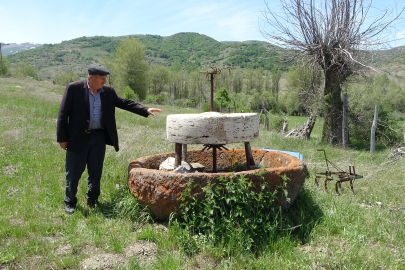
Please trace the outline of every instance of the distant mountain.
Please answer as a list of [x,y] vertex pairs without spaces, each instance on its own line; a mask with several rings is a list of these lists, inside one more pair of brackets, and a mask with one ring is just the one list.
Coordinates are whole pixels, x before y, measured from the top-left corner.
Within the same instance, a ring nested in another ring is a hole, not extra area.
[[41,44],[29,42],[19,44],[17,43],[12,43],[0,42],[0,43],[5,44],[10,44],[8,45],[3,45],[1,48],[3,57],[4,56],[5,56],[27,50],[34,49],[43,45]]
[[[272,45],[266,42],[258,41],[232,42],[219,42],[207,36],[196,33],[180,33],[166,37],[154,35],[132,35],[144,44],[146,49],[146,59],[149,64],[158,64],[166,66],[173,70],[208,70],[211,66],[237,68],[262,68],[270,71],[276,63],[285,70],[289,67],[284,62],[280,62],[288,51]],[[94,62],[100,62],[114,52],[122,37],[114,37],[97,36],[93,37],[82,37],[56,44],[47,44],[31,50],[21,52],[6,56],[13,65],[25,59],[36,67],[40,76],[44,79],[51,79],[57,73],[71,71],[84,77],[87,65]]]
[[[196,33],[179,33],[174,35],[165,37],[156,35],[134,35],[125,37],[135,37],[145,45],[146,53],[146,59],[149,64],[158,64],[163,65],[173,70],[200,70],[208,71],[212,65],[219,68],[225,67],[234,68],[261,68],[265,70],[271,70],[276,63],[283,70],[287,70],[293,61],[285,61],[291,53],[291,51],[275,46],[267,42],[257,41],[231,42],[219,42],[210,37]],[[97,36],[93,37],[82,37],[56,44],[42,44],[29,43],[17,44],[13,43],[8,46],[2,46],[3,55],[9,54],[6,58],[14,65],[23,60],[28,61],[35,66],[40,77],[44,79],[52,79],[55,74],[70,71],[84,77],[86,76],[86,68],[88,64],[96,62],[103,62],[114,52],[123,37],[114,37]],[[371,51],[363,51],[363,59],[364,63],[385,72],[405,89],[405,47],[397,47],[389,50]],[[7,53],[12,51],[13,55]],[[18,53],[13,53],[18,50]]]

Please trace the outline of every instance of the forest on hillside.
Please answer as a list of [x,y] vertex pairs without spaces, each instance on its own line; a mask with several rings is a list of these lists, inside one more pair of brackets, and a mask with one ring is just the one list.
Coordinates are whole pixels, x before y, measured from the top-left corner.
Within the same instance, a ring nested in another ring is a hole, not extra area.
[[[324,106],[321,93],[324,82],[323,74],[318,70],[314,78],[313,70],[306,68],[304,64],[291,58],[291,51],[279,48],[268,43],[255,41],[247,42],[219,42],[206,36],[195,33],[181,33],[168,37],[145,35],[122,37],[83,37],[53,45],[47,44],[35,49],[4,57],[5,76],[30,77],[40,80],[51,80],[56,84],[63,85],[86,77],[86,67],[89,63],[98,62],[112,70],[108,83],[114,86],[119,94],[127,98],[147,103],[168,104],[183,107],[197,108],[205,111],[209,110],[210,83],[206,75],[216,67],[221,72],[214,78],[215,110],[226,112],[254,111],[258,112],[263,109],[280,116],[274,120],[273,127],[278,129],[282,121],[282,115],[309,115]],[[388,74],[369,74],[353,77],[343,85],[344,93],[348,93],[352,109],[351,124],[358,138],[367,138],[367,134],[363,129],[371,121],[374,104],[382,105],[388,132],[394,120],[405,120],[405,94],[400,84]],[[373,58],[365,57],[369,63],[392,63],[401,64],[404,58],[399,49],[394,49],[384,54],[378,53]],[[132,65],[136,62],[142,63],[136,68],[142,70],[143,74],[137,85],[122,81],[123,75],[118,66]],[[128,51],[140,49],[140,54],[131,64],[124,60],[118,61],[120,44],[129,40],[133,43],[124,50]],[[397,140],[393,134],[387,136],[381,132],[381,139],[391,142]],[[309,90],[311,80],[317,83],[311,85],[313,94]]]

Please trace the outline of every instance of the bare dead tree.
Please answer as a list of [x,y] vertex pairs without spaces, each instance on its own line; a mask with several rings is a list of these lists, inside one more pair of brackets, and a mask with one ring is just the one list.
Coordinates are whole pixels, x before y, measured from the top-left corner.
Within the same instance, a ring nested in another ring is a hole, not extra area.
[[384,10],[375,16],[368,16],[372,2],[363,0],[280,0],[281,7],[280,11],[275,10],[274,6],[270,7],[266,1],[266,10],[262,12],[264,24],[261,29],[262,35],[268,39],[270,43],[289,49],[293,49],[311,62],[320,65],[324,74],[323,98],[325,104],[323,114],[325,120],[323,129],[322,140],[335,144],[341,143],[342,137],[342,115],[341,84],[351,75],[366,66],[360,56],[361,51],[368,48],[374,48],[388,41],[390,27],[394,27],[394,22],[398,22],[404,9],[394,15],[394,10]]

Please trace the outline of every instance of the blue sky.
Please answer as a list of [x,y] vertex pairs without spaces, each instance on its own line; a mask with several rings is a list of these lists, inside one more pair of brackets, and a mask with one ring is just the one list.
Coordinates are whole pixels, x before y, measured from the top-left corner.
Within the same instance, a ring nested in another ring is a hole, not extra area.
[[[190,0],[177,1],[151,0],[79,0],[57,0],[0,0],[0,41],[18,43],[26,42],[45,43],[56,43],[84,36],[119,36],[135,34],[152,34],[164,36],[169,36],[181,32],[195,32],[206,35],[220,41],[266,40],[259,32],[259,22],[262,17],[260,11],[266,8],[264,0],[204,0],[200,1]],[[399,4],[399,0],[379,0],[372,3],[377,8],[391,7],[397,4],[403,7],[405,3]],[[402,24],[394,31],[400,37],[405,38],[405,28]],[[278,0],[268,0],[269,6],[275,8],[278,4]],[[391,45],[395,46],[405,45],[405,40]]]

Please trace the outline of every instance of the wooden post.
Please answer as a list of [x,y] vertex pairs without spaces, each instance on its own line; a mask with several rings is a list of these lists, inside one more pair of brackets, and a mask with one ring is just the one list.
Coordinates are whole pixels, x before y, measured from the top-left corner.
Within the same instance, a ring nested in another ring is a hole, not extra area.
[[343,138],[342,145],[343,149],[347,149],[349,146],[349,138],[348,119],[348,95],[349,94],[345,93],[343,99],[343,113],[342,132],[342,140]]
[[262,109],[259,116],[259,126],[261,122],[261,121],[262,117],[261,119],[262,115],[264,109]]
[[249,106],[249,114],[251,111],[251,101],[249,101],[250,105]]
[[182,153],[182,144],[178,143],[175,143],[175,168],[176,168],[181,165]]
[[282,128],[282,134],[285,135],[287,133],[288,129],[288,118],[284,118]]
[[187,144],[182,144],[182,155],[183,161],[187,162]]
[[230,113],[231,112],[230,107],[228,104],[228,113]]
[[267,115],[268,111],[267,113],[267,109],[265,112],[265,127],[268,132],[269,130],[269,119]]
[[213,100],[214,98],[213,97],[214,85],[213,87],[214,74],[212,73],[210,74],[211,90],[211,96],[210,107],[210,111],[212,112],[214,111]]
[[216,173],[217,173],[217,160],[216,156],[217,152],[217,148],[215,147],[212,148],[213,152],[212,150],[213,154],[213,172]]
[[373,123],[371,130],[371,136],[370,149],[370,153],[374,153],[375,151],[375,132],[377,128],[378,116],[379,110],[379,106],[377,105],[375,105],[375,111]]
[[243,143],[245,144],[246,161],[247,165],[247,170],[250,170],[251,169],[251,165],[255,165],[255,164],[252,153],[250,145],[250,143],[248,142]]

